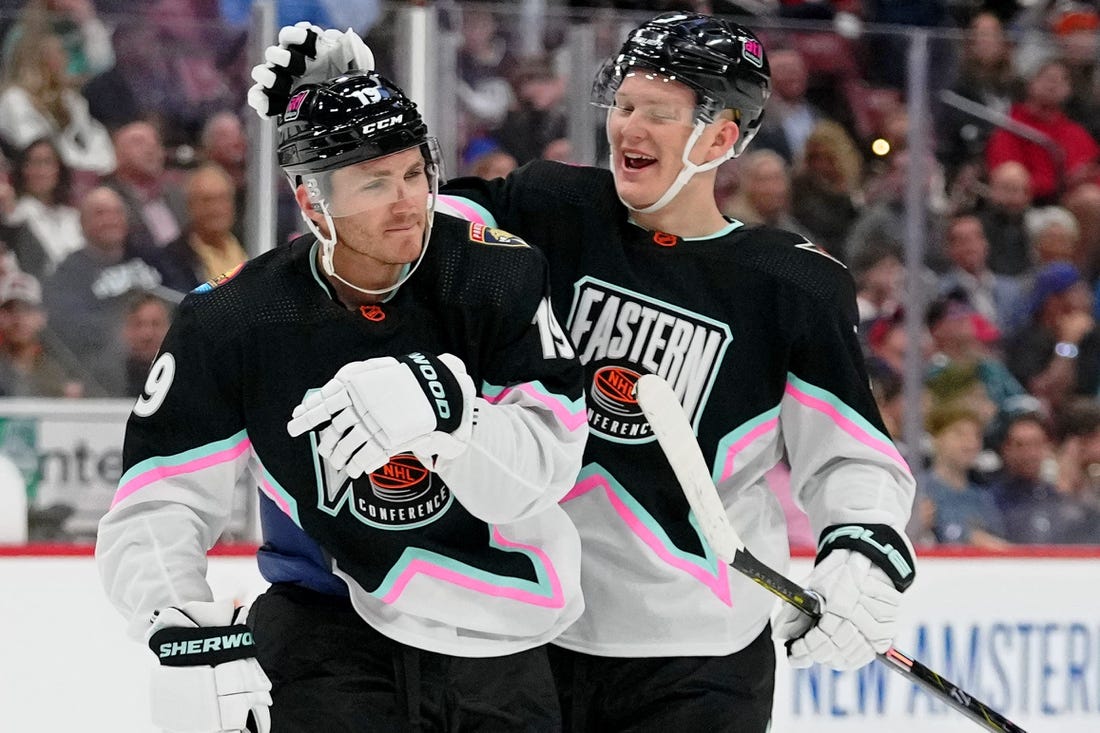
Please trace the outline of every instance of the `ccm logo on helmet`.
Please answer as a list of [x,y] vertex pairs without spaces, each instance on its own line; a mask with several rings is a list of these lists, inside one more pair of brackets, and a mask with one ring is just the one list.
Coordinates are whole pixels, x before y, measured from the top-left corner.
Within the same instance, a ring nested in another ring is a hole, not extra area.
[[437,372],[428,359],[423,354],[413,353],[407,358],[418,368],[426,389],[434,399],[437,413],[440,420],[448,419],[451,415],[449,402],[446,398],[446,392],[443,384],[439,381]]
[[365,124],[362,127],[362,133],[368,133],[392,127],[402,122],[403,114],[399,114],[388,118]]

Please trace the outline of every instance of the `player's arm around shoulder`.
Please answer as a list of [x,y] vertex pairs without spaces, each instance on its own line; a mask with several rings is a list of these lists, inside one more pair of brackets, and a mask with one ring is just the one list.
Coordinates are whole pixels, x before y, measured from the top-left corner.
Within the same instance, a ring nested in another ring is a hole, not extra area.
[[556,504],[572,487],[579,469],[588,430],[583,395],[583,372],[572,347],[553,310],[549,296],[547,263],[543,255],[512,233],[496,228],[470,226],[470,245],[477,260],[497,281],[499,297],[485,309],[485,316],[495,322],[484,332],[495,334],[478,350],[487,356],[481,366],[482,379],[475,402],[477,414],[468,450],[455,459],[437,462],[436,469],[467,508],[478,517],[495,522],[517,521]]

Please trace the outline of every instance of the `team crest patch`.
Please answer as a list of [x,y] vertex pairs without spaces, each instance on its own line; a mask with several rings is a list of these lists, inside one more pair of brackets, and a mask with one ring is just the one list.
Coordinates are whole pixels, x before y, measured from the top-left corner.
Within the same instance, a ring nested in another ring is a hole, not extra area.
[[211,279],[194,289],[194,293],[204,293],[209,292],[230,280],[238,274],[245,264],[241,263],[240,265]]
[[758,41],[751,39],[745,39],[742,49],[742,57],[750,63],[759,68],[763,66],[764,53],[762,46]]
[[288,101],[286,109],[283,115],[283,122],[290,121],[298,118],[301,106],[309,94],[311,90],[305,90],[296,94]]
[[480,223],[471,223],[469,237],[471,241],[494,245],[524,247],[528,246],[524,240],[501,229],[493,227],[488,227]]

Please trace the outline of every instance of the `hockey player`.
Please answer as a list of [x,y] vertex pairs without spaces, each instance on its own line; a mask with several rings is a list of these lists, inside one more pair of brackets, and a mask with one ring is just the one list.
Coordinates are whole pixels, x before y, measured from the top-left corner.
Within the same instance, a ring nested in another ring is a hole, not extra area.
[[[775,599],[715,559],[698,530],[677,481],[631,395],[638,375],[657,372],[673,385],[691,417],[732,521],[753,554],[776,567],[786,567],[788,548],[781,509],[763,475],[786,454],[795,491],[820,536],[816,565],[805,583],[825,597],[825,615],[815,626],[788,608],[779,614],[775,636],[789,640],[788,660],[800,668],[818,662],[840,670],[862,666],[891,644],[901,595],[915,577],[912,551],[903,533],[915,489],[910,471],[889,438],[872,399],[855,331],[857,318],[853,282],[845,267],[798,235],[763,227],[748,227],[722,216],[714,199],[715,167],[745,149],[759,126],[770,87],[768,62],[759,40],[745,27],[693,13],[667,13],[639,26],[598,74],[593,87],[594,102],[606,108],[611,171],[538,161],[496,181],[456,180],[447,186],[450,207],[471,218],[521,232],[549,257],[553,303],[585,367],[590,435],[579,479],[563,503],[581,532],[585,613],[556,640],[552,655],[569,731],[658,731],[699,729],[763,733],[771,716],[775,660],[769,620]],[[317,42],[302,28],[287,28],[256,71],[250,102],[262,113],[286,77],[325,63],[347,63],[357,42],[348,36]]]
[[[123,474],[112,508],[100,523],[96,556],[107,594],[160,659],[153,680],[152,707],[156,725],[171,731],[398,731],[553,731],[561,728],[560,713],[544,644],[577,618],[583,605],[579,591],[579,537],[558,501],[574,484],[586,435],[580,367],[549,306],[546,259],[516,236],[432,211],[440,158],[415,106],[396,86],[374,72],[352,72],[324,83],[299,86],[279,119],[279,160],[312,232],[189,294],[166,339],[127,425]],[[206,554],[226,524],[238,478],[248,468],[259,487],[263,537],[258,566],[271,585],[255,602],[246,621],[230,600],[214,600],[205,576]]]

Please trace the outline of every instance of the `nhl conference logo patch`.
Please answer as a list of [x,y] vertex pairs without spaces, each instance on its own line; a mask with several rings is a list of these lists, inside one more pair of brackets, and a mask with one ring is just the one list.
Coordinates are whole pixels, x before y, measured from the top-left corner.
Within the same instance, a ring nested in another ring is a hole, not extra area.
[[621,420],[644,424],[646,422],[634,395],[634,390],[640,375],[637,371],[621,366],[605,366],[595,371],[590,391],[591,399],[600,409],[609,414],[613,414]]
[[405,530],[427,525],[444,515],[453,501],[453,496],[444,482],[420,463],[412,454],[404,453],[393,457],[390,462],[368,475],[353,479],[344,472],[331,469],[326,462],[315,456],[317,466],[319,508],[335,517],[346,503],[348,509],[357,520],[375,528],[389,530]]
[[685,411],[695,427],[712,389],[724,355],[733,338],[728,325],[683,308],[586,275],[575,283],[574,300],[567,323],[568,334],[578,356],[591,378],[586,389],[589,432],[613,443],[640,444],[653,441],[655,437],[634,396],[634,388],[641,374],[654,373],[666,379],[680,396]]

